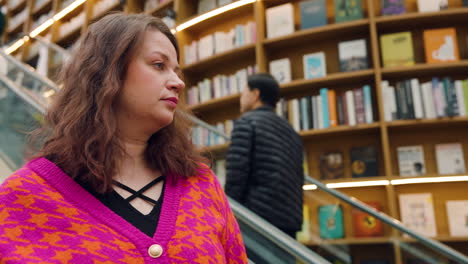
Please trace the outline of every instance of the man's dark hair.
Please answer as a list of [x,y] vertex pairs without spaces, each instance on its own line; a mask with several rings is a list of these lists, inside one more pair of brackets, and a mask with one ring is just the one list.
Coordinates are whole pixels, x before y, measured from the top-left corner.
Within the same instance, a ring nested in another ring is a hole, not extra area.
[[275,80],[273,76],[267,73],[258,73],[248,77],[248,86],[251,91],[255,89],[259,89],[260,100],[265,104],[275,107],[277,102],[279,98],[279,83]]

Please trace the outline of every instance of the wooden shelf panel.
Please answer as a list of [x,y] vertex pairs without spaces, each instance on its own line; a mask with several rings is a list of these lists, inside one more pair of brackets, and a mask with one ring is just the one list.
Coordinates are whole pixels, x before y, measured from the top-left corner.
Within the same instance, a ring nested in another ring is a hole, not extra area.
[[[468,237],[454,237],[447,235],[442,235],[440,236],[432,237],[430,238],[441,242],[468,242]],[[420,243],[415,240],[416,239],[406,237],[402,237],[401,239],[403,242],[416,243]]]
[[400,120],[389,122],[388,121],[387,125],[390,131],[393,130],[405,129],[422,128],[426,129],[431,128],[451,126],[455,127],[460,126],[468,126],[468,117],[457,116],[455,117],[446,117],[434,119],[430,119],[408,120]]
[[417,76],[415,75],[437,76],[439,77],[445,74],[466,73],[468,69],[468,60],[462,60],[462,61],[446,63],[428,64],[418,64],[411,66],[400,67],[384,68],[382,70],[382,78],[409,78]]
[[380,244],[391,243],[392,239],[389,237],[370,237],[368,238],[357,238],[335,239],[318,239],[310,241],[306,243],[303,243],[307,246],[319,246],[327,244],[328,245],[355,245],[376,244]]
[[415,12],[411,13],[407,13],[399,15],[381,16],[376,18],[377,29],[392,30],[406,28],[425,27],[427,26],[434,27],[434,21],[436,20],[438,24],[458,24],[463,21],[468,21],[468,8],[454,8],[435,12],[425,12],[421,13]]
[[[322,182],[326,184],[331,183],[342,183],[361,182],[370,181],[385,180],[389,180],[389,178],[385,176],[378,176],[374,177],[370,177],[354,178],[344,178],[329,180],[321,180]],[[365,187],[370,187],[368,186],[362,186]],[[377,185],[376,187],[378,187]]]
[[241,47],[235,49],[218,54],[191,64],[182,66],[182,70],[187,72],[194,73],[202,73],[206,70],[210,68],[214,68],[219,67],[228,62],[236,59],[248,57],[248,56],[255,57],[255,44],[251,44]]
[[35,6],[33,10],[33,16],[37,16],[41,14],[45,13],[51,10],[52,6],[52,0],[48,0],[39,6]]
[[331,87],[337,85],[348,84],[355,84],[356,82],[360,82],[368,80],[369,84],[373,84],[374,70],[370,69],[366,70],[351,72],[345,72],[333,73],[321,78],[296,80],[286,84],[281,84],[280,89],[281,95],[287,95],[292,93],[301,92],[314,88]]
[[238,104],[240,99],[240,94],[233,94],[235,95],[224,96],[226,97],[217,98],[195,105],[189,105],[188,109],[194,112],[201,112],[211,110],[215,108],[219,108],[220,106],[233,105]]
[[367,132],[368,133],[377,132],[380,128],[381,124],[377,122],[370,124],[362,124],[354,126],[348,126],[344,125],[331,128],[323,129],[317,129],[305,131],[300,131],[299,133],[304,140],[314,139],[318,137],[329,136],[340,136],[346,134],[347,136],[351,135],[355,133],[363,134]]
[[[221,24],[227,21],[248,15],[253,17],[254,11],[254,5],[255,4],[251,3],[228,11],[212,17],[202,21],[188,28],[184,29],[184,31],[188,31],[191,33],[195,33],[206,28],[210,25],[214,25]],[[190,20],[202,15],[204,14],[198,14],[191,17],[178,24],[182,24]]]
[[174,6],[174,0],[169,0],[164,3],[163,3],[156,7],[151,10],[149,10],[145,12],[146,14],[155,15],[155,16],[159,15],[165,10],[169,8],[173,8]]
[[315,40],[322,40],[326,38],[336,38],[337,35],[348,34],[357,34],[369,31],[369,19],[362,19],[350,22],[331,24],[319,27],[303,30],[297,31],[290,35],[267,39],[263,41],[263,43],[267,49],[276,49],[289,47],[294,46],[299,44],[304,45],[304,43],[309,43]]

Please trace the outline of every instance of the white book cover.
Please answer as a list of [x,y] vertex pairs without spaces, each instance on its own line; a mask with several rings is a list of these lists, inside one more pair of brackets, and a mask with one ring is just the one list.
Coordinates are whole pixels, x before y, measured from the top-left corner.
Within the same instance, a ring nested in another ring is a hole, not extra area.
[[414,231],[429,237],[434,237],[437,235],[434,211],[433,204],[432,194],[428,193],[418,193],[414,194],[399,194],[399,200],[400,212],[401,220],[406,227]]
[[325,53],[323,52],[316,52],[318,53],[314,53],[303,55],[303,59],[304,79],[311,79],[318,78],[326,76],[326,68]]
[[437,162],[438,172],[440,175],[455,174],[461,174],[465,173],[465,167],[463,151],[461,143],[449,143],[447,144],[439,144],[435,145],[436,156]]
[[382,82],[381,80],[381,86],[383,97],[385,98],[384,103],[384,119],[387,123],[388,122],[392,121],[391,104],[390,97],[389,83],[387,80],[383,80]]
[[414,78],[410,80],[411,85],[411,89],[412,93],[413,101],[415,116],[416,119],[420,119],[424,118],[424,113],[422,100],[422,96],[420,90],[420,84],[418,79]]
[[390,107],[391,111],[392,121],[397,119],[397,113],[396,96],[395,87],[393,86],[389,86],[388,89],[389,93]]
[[418,0],[418,8],[419,12],[431,12],[443,10],[448,8],[448,0]]
[[425,118],[431,119],[436,118],[436,113],[434,104],[434,100],[432,90],[432,82],[426,82],[421,85],[421,93],[422,91],[424,110]]
[[464,96],[463,85],[463,81],[459,80],[454,81],[455,85],[456,93],[457,97],[457,101],[459,109],[459,115],[461,116],[465,116],[467,115],[466,110],[466,104]]
[[356,40],[339,42],[338,47],[339,53],[340,71],[352,71],[366,69],[368,68],[367,59],[367,54],[366,43],[365,39],[360,39]]
[[468,200],[455,200],[453,201],[446,201],[446,205],[448,221],[450,234],[453,237],[468,237]]
[[323,112],[322,99],[320,95],[319,94],[316,98],[317,113],[317,117],[318,121],[317,126],[318,129],[323,129],[324,127]]
[[289,58],[284,58],[282,59],[274,60],[270,62],[269,67],[270,74],[278,81],[278,83],[282,84],[286,83],[291,82],[291,67]]
[[397,150],[398,157],[398,161],[400,176],[407,177],[416,176],[420,176],[426,174],[423,146],[419,145],[414,146],[406,146],[398,147]]
[[356,125],[356,116],[354,100],[354,95],[352,90],[349,90],[345,92],[346,96],[346,102],[348,117],[348,125],[352,126]]
[[197,10],[198,14],[201,14],[213,9],[216,8],[216,0],[199,0],[198,2],[198,6]]
[[285,4],[269,8],[266,10],[267,38],[271,38],[278,37],[294,33],[294,9],[292,3]]
[[207,58],[213,55],[214,55],[215,51],[214,35],[207,35],[199,40],[198,52],[200,61],[201,60]]

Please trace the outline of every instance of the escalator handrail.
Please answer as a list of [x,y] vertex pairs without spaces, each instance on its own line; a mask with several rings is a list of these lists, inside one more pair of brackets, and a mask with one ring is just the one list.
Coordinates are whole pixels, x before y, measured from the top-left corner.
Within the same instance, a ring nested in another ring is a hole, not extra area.
[[260,233],[268,239],[296,258],[296,260],[306,264],[308,263],[313,264],[327,264],[331,263],[296,240],[290,237],[268,222],[249,210],[233,199],[228,198],[231,207],[237,219],[243,222],[256,231]]
[[1,55],[11,63],[22,70],[24,72],[25,72],[40,82],[44,85],[54,90],[54,91],[58,91],[59,89],[52,81],[46,78],[39,74],[30,66],[22,63],[12,56],[8,54],[3,50],[0,49],[0,55]]

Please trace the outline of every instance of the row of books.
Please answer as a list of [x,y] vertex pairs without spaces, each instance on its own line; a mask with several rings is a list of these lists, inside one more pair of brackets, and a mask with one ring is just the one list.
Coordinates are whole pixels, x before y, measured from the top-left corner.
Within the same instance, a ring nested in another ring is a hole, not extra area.
[[243,25],[239,24],[227,32],[218,31],[212,34],[203,37],[198,40],[192,41],[191,44],[184,46],[184,64],[190,64],[217,54],[243,46],[257,42],[256,23],[252,21],[250,21]]
[[[445,175],[462,174],[466,172],[464,158],[462,143],[453,142],[455,143],[451,143],[435,144],[435,154],[437,167],[439,175]],[[426,175],[426,167],[424,153],[424,147],[421,145],[413,145],[411,146],[403,146],[397,147],[397,151],[399,170],[400,176],[406,177]]]
[[[424,30],[423,34],[425,55],[425,59],[427,63],[439,63],[459,61],[460,59],[458,47],[456,28],[440,28],[438,29],[430,29]],[[413,50],[412,33],[408,31],[402,32],[381,35],[380,38],[382,57],[384,67],[410,66],[415,64],[415,58]]]
[[144,12],[148,12],[169,1],[170,0],[146,0],[144,6]]
[[26,1],[27,0],[10,0],[6,3],[8,4],[8,9],[14,9],[18,6],[22,4],[22,3]]
[[[431,237],[437,236],[437,229],[433,203],[432,193],[415,193],[413,194],[399,194],[399,200],[400,214],[402,223],[409,229],[424,235]],[[318,207],[319,236],[324,239],[339,239],[345,237],[344,218],[343,210],[341,204],[331,204],[327,205],[322,205]],[[468,200],[448,200],[445,203],[449,228],[449,234],[453,237],[463,237],[468,236],[468,227],[465,222],[468,216]],[[352,212],[353,233],[354,237],[378,237],[384,235],[383,223],[374,217],[358,209],[353,209]],[[378,211],[382,211],[382,205],[378,202],[365,202]]]
[[38,1],[34,1],[34,7],[33,5],[34,11],[33,11],[34,13],[38,11],[38,9],[42,7],[44,3],[45,4],[46,2],[50,2],[53,0],[36,0]]
[[[366,43],[366,39],[356,39],[358,40],[344,41],[338,44],[339,57],[340,71],[345,72],[361,70],[369,68]],[[326,56],[324,52],[317,52],[303,55],[303,65],[304,79],[311,79],[324,77],[327,75],[326,62]],[[269,61],[269,71],[281,85],[292,81],[291,68],[291,63],[289,58],[283,58],[281,59]]]
[[197,10],[197,14],[201,14],[216,8],[227,4],[232,2],[236,0],[200,0],[198,1]]
[[192,86],[187,92],[187,104],[195,104],[202,103],[211,99],[223,97],[231,95],[238,94],[247,86],[247,80],[248,76],[254,74],[257,70],[257,65],[253,66],[249,66],[245,69],[238,70],[235,74],[231,75],[217,75],[210,79],[206,78],[198,83],[196,86]]
[[59,28],[58,34],[59,38],[64,36],[80,28],[85,22],[85,14],[86,13],[82,12],[80,14],[72,18],[67,22],[62,24]]
[[468,80],[453,80],[447,77],[441,79],[434,77],[432,81],[420,83],[417,78],[396,82],[394,86],[387,81],[382,81],[382,94],[385,99],[384,104],[384,111],[385,121],[389,121],[405,119],[413,119],[434,118],[454,116],[466,116],[468,111]]
[[333,127],[340,125],[344,125],[369,124],[374,122],[373,114],[371,88],[368,84],[360,88],[357,88],[338,94],[333,90],[326,88],[320,89],[320,94],[315,96],[306,96],[301,98],[297,98],[289,100],[281,99],[278,103],[276,110],[278,115],[288,120],[296,131],[315,129],[321,129]]
[[93,5],[92,16],[94,18],[99,16],[110,10],[112,7],[120,3],[120,0],[103,0],[99,1]]
[[[202,146],[213,146],[227,143],[226,139],[218,134],[211,131],[206,128],[199,126],[194,126],[192,129],[192,140],[195,145]],[[216,123],[214,126],[217,130],[222,132],[230,138],[233,127],[233,120],[227,120],[225,121]]]
[[[267,38],[271,38],[283,36],[291,34],[295,31],[294,6],[292,3],[288,3],[268,8],[266,14]],[[328,24],[326,0],[308,0],[299,2],[300,24],[300,29],[305,29],[323,26]],[[363,18],[363,8],[361,0],[334,0],[334,22],[337,23],[355,20]],[[392,15],[401,14],[406,13],[405,0],[381,0],[381,15]],[[432,12],[449,8],[447,0],[418,0],[418,8],[419,12]],[[463,5],[468,6],[466,0]]]
[[[457,142],[441,143],[434,146],[438,175],[447,175],[462,174],[466,172],[462,143]],[[352,177],[354,178],[379,176],[378,163],[378,152],[376,146],[371,145],[367,146],[351,147],[349,154],[349,158]],[[400,146],[396,148],[399,172],[400,176],[407,177],[421,176],[426,174],[426,165],[424,153],[424,147],[421,145],[412,145],[408,146]],[[345,177],[345,160],[343,151],[334,150],[324,152],[319,155],[318,160],[320,175],[320,180],[327,180],[340,179]],[[305,163],[305,173],[308,174],[308,167]]]

